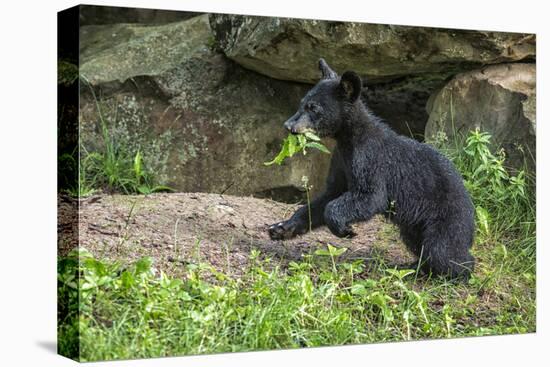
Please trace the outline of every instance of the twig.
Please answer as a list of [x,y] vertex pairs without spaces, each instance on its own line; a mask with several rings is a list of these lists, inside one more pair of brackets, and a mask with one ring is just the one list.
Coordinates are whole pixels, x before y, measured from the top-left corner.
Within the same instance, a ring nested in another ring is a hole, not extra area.
[[103,230],[102,228],[97,225],[90,223],[89,225],[88,223],[88,228],[99,233],[106,235],[114,236],[118,236],[119,234],[119,233],[108,231]]

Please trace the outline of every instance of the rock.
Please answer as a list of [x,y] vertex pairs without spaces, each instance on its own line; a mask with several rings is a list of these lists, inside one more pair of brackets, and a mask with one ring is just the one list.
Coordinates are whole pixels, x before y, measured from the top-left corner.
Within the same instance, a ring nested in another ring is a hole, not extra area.
[[158,75],[174,68],[183,61],[209,53],[211,40],[211,33],[207,16],[199,16],[186,21],[157,26],[149,26],[126,24],[117,24],[109,26],[88,26],[80,28],[80,74],[86,78],[92,85],[96,85],[114,81],[123,82],[134,76]]
[[378,116],[382,118],[393,130],[402,135],[412,137],[419,140],[423,140],[425,127],[428,116],[426,109],[426,104],[431,94],[446,84],[442,76],[431,75],[406,77],[383,83],[378,83],[370,85],[362,92],[362,98],[368,107]]
[[275,156],[286,133],[281,124],[293,114],[308,87],[301,84],[275,80],[242,68],[213,48],[213,37],[207,15],[183,21],[159,26],[142,26],[127,24],[81,27],[81,63],[80,72],[90,83],[81,83],[80,118],[83,145],[90,151],[102,150],[103,141],[98,106],[112,138],[131,155],[140,150],[145,165],[157,173],[159,179],[177,191],[224,193],[238,195],[261,195],[270,191],[276,199],[280,191],[286,195],[289,189],[295,194],[300,192],[302,175],[309,176],[315,192],[322,188],[330,156],[319,152],[312,152],[305,157],[300,156],[279,167],[266,167],[262,164]]
[[520,167],[524,160],[524,154],[530,168],[534,169],[536,136],[536,64],[513,63],[490,66],[485,68],[456,75],[448,84],[431,96],[427,106],[429,117],[425,133],[427,137],[434,137],[439,131],[443,131],[447,135],[459,134],[463,135],[476,128],[490,133],[493,137],[493,143],[504,148],[508,156],[507,162],[514,167]]
[[86,5],[80,5],[79,20],[81,26],[94,25],[99,25],[123,23],[158,24],[181,21],[199,15],[199,13],[153,9],[137,8],[117,7]]
[[344,22],[212,14],[210,20],[220,46],[228,57],[247,68],[277,79],[313,83],[318,80],[318,73],[314,66],[319,57],[324,57],[335,71],[354,70],[372,82],[404,76],[428,73],[452,73],[478,67],[483,65],[535,58],[535,35],[527,34],[447,29]]
[[354,70],[364,77],[369,89],[363,95],[369,107],[399,133],[422,140],[427,118],[425,108],[429,95],[444,85],[444,80],[456,73],[479,68],[483,65],[522,60],[531,60],[535,58],[535,35],[528,34],[460,30],[375,24],[234,15],[212,14],[209,19],[216,35],[216,41],[227,56],[244,67],[273,78],[316,84],[320,76],[316,67],[319,57],[324,57],[333,69],[341,73],[347,70]]

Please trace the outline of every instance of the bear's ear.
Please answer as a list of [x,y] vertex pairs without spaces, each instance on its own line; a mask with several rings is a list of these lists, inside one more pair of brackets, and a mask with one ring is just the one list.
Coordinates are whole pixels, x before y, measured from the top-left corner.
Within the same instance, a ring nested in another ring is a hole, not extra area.
[[343,97],[352,103],[356,101],[359,97],[361,92],[362,86],[362,81],[360,77],[354,72],[350,71],[346,71],[341,78],[339,87]]
[[323,58],[320,58],[318,64],[322,75],[322,79],[334,79],[338,77],[336,73],[329,66]]

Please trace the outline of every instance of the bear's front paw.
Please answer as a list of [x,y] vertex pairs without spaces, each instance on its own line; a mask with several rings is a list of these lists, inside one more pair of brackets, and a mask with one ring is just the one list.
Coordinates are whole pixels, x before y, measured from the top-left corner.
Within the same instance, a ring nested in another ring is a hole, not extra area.
[[352,230],[350,226],[335,227],[331,228],[329,225],[329,228],[334,235],[341,238],[352,238],[356,236],[356,233]]
[[343,238],[351,238],[355,236],[356,236],[356,234],[349,225],[335,221],[326,221],[327,226],[332,233],[338,237]]
[[297,225],[289,220],[290,221],[285,221],[274,224],[269,226],[268,230],[271,240],[284,240],[289,239],[294,237],[298,234],[297,231]]
[[331,202],[325,207],[324,216],[325,223],[331,232],[338,237],[342,238],[346,237],[350,238],[355,236],[356,234],[351,228],[348,223],[344,216],[339,209],[338,199]]

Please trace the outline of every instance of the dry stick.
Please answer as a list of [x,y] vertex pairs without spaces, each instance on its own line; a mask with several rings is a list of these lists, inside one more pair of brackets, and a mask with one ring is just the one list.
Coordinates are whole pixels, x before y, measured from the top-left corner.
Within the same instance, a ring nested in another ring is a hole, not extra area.
[[174,257],[175,259],[179,259],[178,255],[177,246],[177,232],[179,220],[182,218],[180,217],[179,216],[176,220],[174,230]]
[[95,224],[91,223],[89,223],[88,226],[89,229],[105,235],[112,236],[117,236],[119,233],[108,231],[103,230],[102,228]]
[[227,242],[224,242],[224,246],[226,251],[226,260],[227,272],[230,276],[231,274],[231,270],[230,255],[230,251],[229,244],[230,243],[232,248],[233,240],[234,242],[234,238],[232,235],[229,243]]
[[118,253],[119,250],[120,252],[120,248],[126,240],[126,237],[128,233],[128,229],[130,222],[130,220],[137,202],[135,199],[132,203],[130,210],[126,219],[126,223],[123,231],[124,235],[119,235],[119,242],[116,248]]
[[197,273],[200,280],[201,274],[201,263],[200,244],[202,240],[202,239],[200,236],[196,238],[195,245],[195,255],[198,268],[196,269],[198,269]]
[[232,182],[225,188],[221,191],[220,195],[223,199],[223,194],[229,190],[235,183],[235,181]]
[[415,277],[415,282],[417,281],[418,275],[419,272],[422,264],[422,259],[424,250],[424,246],[422,246],[416,270]]

